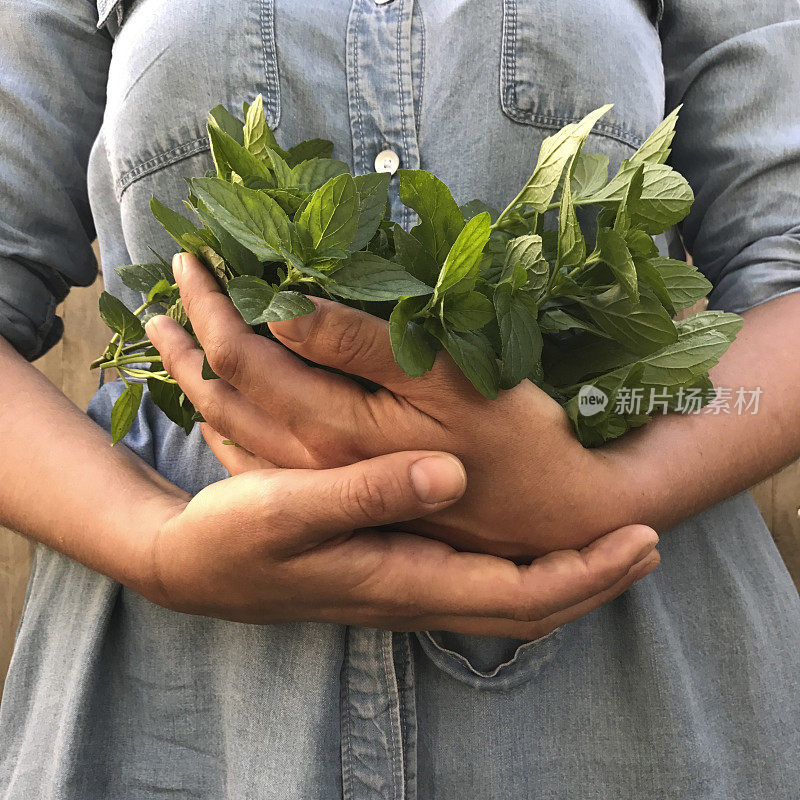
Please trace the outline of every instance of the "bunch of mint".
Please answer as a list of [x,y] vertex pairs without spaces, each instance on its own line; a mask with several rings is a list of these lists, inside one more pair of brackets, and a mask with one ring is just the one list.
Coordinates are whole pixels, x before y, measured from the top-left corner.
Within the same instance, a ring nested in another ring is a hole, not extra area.
[[[211,111],[207,128],[216,172],[190,179],[186,207],[198,219],[198,225],[153,199],[152,213],[184,251],[194,254],[211,271],[246,320],[260,335],[271,336],[267,323],[305,315],[315,310],[307,295],[331,298],[387,319],[396,362],[409,376],[420,376],[432,367],[438,351],[444,348],[475,388],[488,399],[528,378],[564,405],[582,444],[596,446],[648,421],[646,409],[625,410],[615,401],[621,391],[656,389],[672,409],[688,389],[701,390],[702,403],[712,395],[708,372],[731,343],[742,323],[736,315],[710,310],[676,322],[674,316],[706,295],[712,286],[692,265],[660,256],[652,238],[685,217],[694,197],[686,180],[666,164],[679,109],[674,110],[609,181],[607,156],[582,150],[594,123],[611,107],[606,105],[544,140],[533,175],[502,213],[477,200],[459,207],[445,184],[424,170],[399,170],[400,200],[418,214],[419,223],[408,232],[389,218],[388,174],[351,175],[345,163],[331,158],[333,143],[315,138],[283,150],[266,124],[261,97],[244,106],[244,123],[219,105]],[[110,294],[102,294],[99,313],[115,335],[94,367],[118,369],[126,387],[112,409],[111,431],[116,443],[132,426],[146,380],[153,402],[188,432],[199,417],[146,338],[142,324],[152,313],[165,313],[192,332],[168,263],[158,255],[153,263],[124,266],[117,270],[125,285],[145,295],[143,304],[132,312]],[[609,399],[601,412],[582,415],[578,392],[589,384]],[[580,206],[596,207],[594,246],[587,242],[575,211]],[[206,361],[202,376],[217,378]]]

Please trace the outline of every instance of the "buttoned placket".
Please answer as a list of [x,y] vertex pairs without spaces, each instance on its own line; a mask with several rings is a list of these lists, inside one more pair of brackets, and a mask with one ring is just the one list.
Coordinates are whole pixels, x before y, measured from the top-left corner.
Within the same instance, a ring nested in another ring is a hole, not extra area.
[[[413,665],[409,635],[352,627],[348,629],[341,678],[341,740],[343,797],[347,800],[416,800],[416,720]],[[389,189],[392,217],[408,228],[414,214],[400,203],[397,167],[418,168],[420,164],[414,104],[412,59],[421,55],[413,53],[412,22],[414,0],[353,0],[347,27],[347,64],[348,98],[355,173],[382,171],[393,174]]]

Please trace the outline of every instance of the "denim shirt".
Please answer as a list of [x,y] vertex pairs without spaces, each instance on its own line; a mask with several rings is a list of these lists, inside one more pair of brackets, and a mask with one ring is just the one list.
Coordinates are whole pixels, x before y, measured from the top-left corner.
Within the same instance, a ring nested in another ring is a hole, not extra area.
[[[795,0],[360,0],[181,0],[0,0],[0,332],[31,360],[47,350],[63,332],[54,308],[72,285],[87,285],[96,275],[89,242],[98,233],[107,288],[132,306],[140,299],[120,283],[112,268],[175,249],[148,211],[152,195],[179,209],[187,176],[200,175],[211,165],[204,125],[208,109],[220,102],[234,109],[260,92],[279,143],[321,136],[359,173],[371,171],[378,152],[391,148],[405,167],[430,169],[448,183],[459,203],[478,197],[501,208],[531,172],[543,137],[608,101],[616,104],[591,135],[586,149],[607,153],[614,170],[676,104],[683,104],[671,160],[695,189],[696,203],[680,228],[659,239],[664,254],[683,242],[714,286],[711,307],[741,311],[800,288],[800,7]],[[743,494],[662,534],[662,567],[617,600],[533,643],[430,632],[407,634],[312,623],[252,626],[170,612],[52,550],[39,545],[0,715],[0,796],[8,800],[149,800],[155,797],[305,800],[450,800],[694,798],[797,800],[800,795],[800,600],[750,497]],[[126,444],[171,480],[193,493],[226,475],[196,431],[186,438],[146,398]],[[105,425],[119,385],[102,386],[88,412]],[[393,181],[390,192],[395,220],[412,225]]]

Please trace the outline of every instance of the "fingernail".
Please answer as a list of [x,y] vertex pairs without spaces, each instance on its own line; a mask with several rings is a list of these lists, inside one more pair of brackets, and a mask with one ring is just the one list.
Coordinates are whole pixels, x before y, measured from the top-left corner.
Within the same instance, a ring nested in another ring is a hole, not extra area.
[[640,549],[633,562],[635,564],[640,561],[652,551],[659,542],[659,538],[655,531],[650,530],[646,541]]
[[153,340],[153,334],[157,333],[160,321],[164,315],[159,314],[153,316],[146,322],[144,326],[145,332],[149,339]]
[[173,256],[172,263],[172,271],[176,281],[180,280],[184,267],[184,258],[186,254],[182,252],[178,252]]
[[466,473],[460,461],[450,454],[439,454],[424,457],[412,464],[410,468],[410,478],[412,486],[418,498],[423,502],[433,504],[444,502],[456,499],[462,495],[466,487]]
[[310,332],[315,320],[315,313],[312,312],[303,316],[271,324],[270,327],[273,333],[284,339],[294,342],[300,343],[306,340]]

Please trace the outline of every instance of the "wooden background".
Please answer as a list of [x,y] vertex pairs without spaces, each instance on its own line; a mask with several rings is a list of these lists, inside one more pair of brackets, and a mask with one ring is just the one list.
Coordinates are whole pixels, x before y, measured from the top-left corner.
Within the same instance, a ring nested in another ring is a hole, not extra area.
[[[65,333],[61,342],[36,363],[37,367],[80,407],[85,407],[97,386],[97,372],[89,372],[88,365],[104,349],[109,333],[99,320],[97,312],[97,299],[102,287],[99,279],[92,287],[73,290],[59,312],[65,322]],[[800,587],[800,520],[797,515],[800,502],[800,461],[752,489],[757,501],[796,584]],[[0,527],[0,686],[5,675],[13,646],[13,641],[25,593],[30,561],[30,544],[21,537]]]

